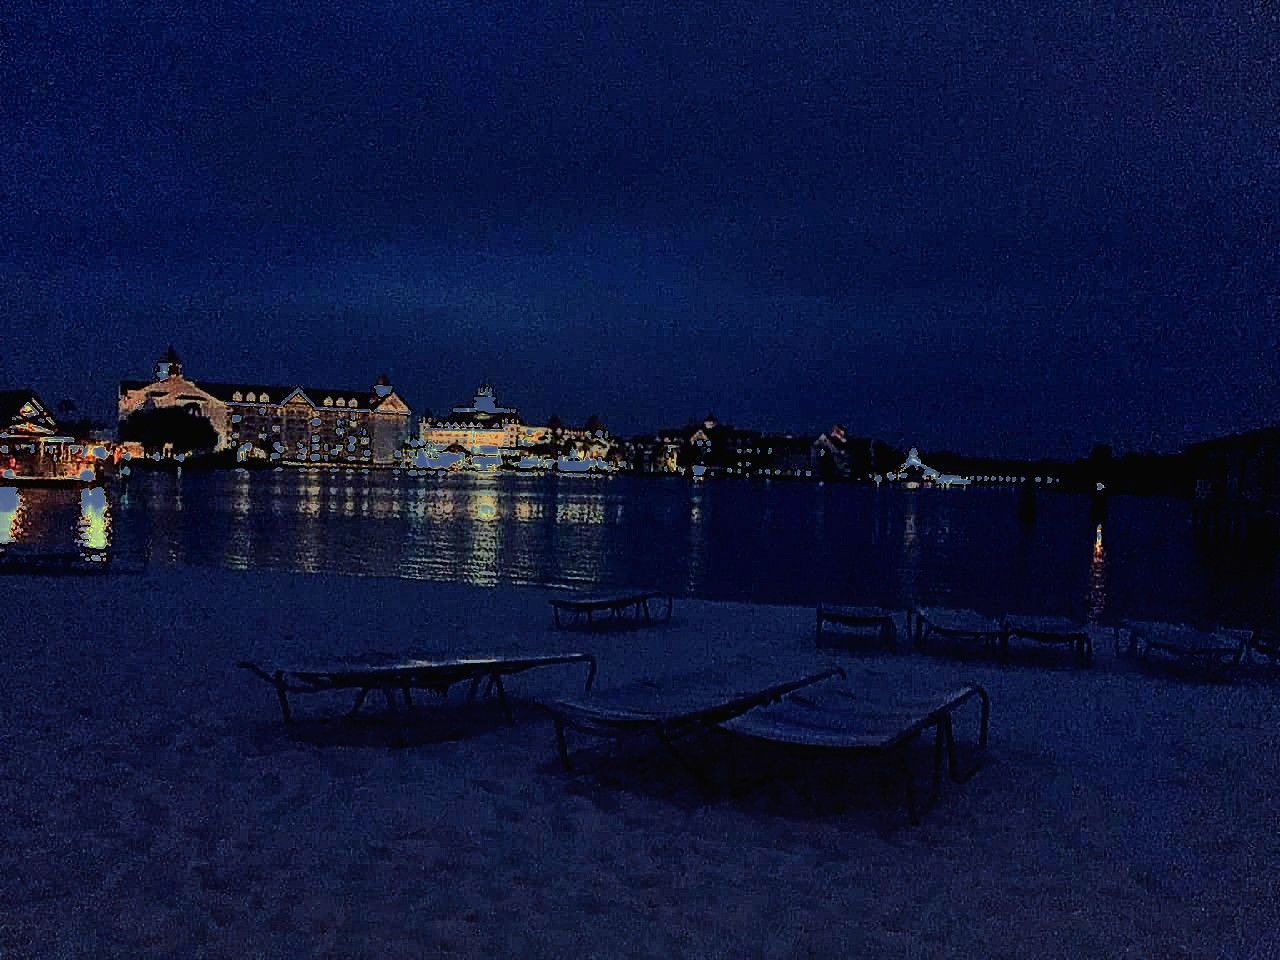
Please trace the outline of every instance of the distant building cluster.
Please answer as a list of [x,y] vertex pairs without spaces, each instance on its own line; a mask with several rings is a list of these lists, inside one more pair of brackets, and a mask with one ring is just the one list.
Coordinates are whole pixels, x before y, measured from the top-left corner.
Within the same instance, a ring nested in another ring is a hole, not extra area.
[[691,473],[697,476],[728,476],[766,478],[813,477],[815,469],[815,443],[812,439],[791,434],[770,434],[759,431],[740,429],[720,422],[711,414],[701,421],[682,428],[670,428],[634,438],[627,445],[627,459],[635,471],[647,473]]
[[437,417],[428,412],[419,420],[419,440],[432,451],[459,452],[470,456],[472,461],[496,467],[504,464],[516,466],[529,461],[530,455],[551,458],[567,456],[604,463],[616,463],[623,451],[602,424],[594,420],[580,428],[566,426],[554,417],[544,424],[531,424],[523,422],[516,408],[499,406],[493,385],[480,384],[469,404],[456,406],[448,413]]
[[29,389],[0,391],[0,482],[43,481],[73,481],[92,480],[95,476],[97,462],[105,456],[105,450],[64,434],[51,413],[35,392]]
[[[627,438],[615,437],[595,415],[579,426],[564,423],[558,416],[526,421],[517,407],[500,404],[494,385],[482,382],[469,400],[437,415],[428,410],[417,416],[385,375],[366,387],[317,386],[285,381],[223,382],[190,376],[172,346],[154,364],[151,379],[121,381],[117,397],[117,430],[100,432],[87,421],[74,421],[64,430],[31,390],[0,392],[0,456],[0,468],[19,478],[90,473],[130,456],[180,460],[193,451],[215,453],[207,464],[328,467],[422,470],[505,470],[611,473],[619,471],[698,478],[790,479],[961,488],[976,484],[1032,486],[1060,484],[1065,473],[1071,486],[1103,489],[1104,446],[1073,465],[1055,461],[1023,462],[934,451],[926,464],[915,447],[906,452],[879,441],[851,436],[839,422],[816,436],[740,429],[709,414],[700,420]],[[1233,491],[1261,489],[1254,474],[1274,478],[1271,433],[1263,444],[1254,436],[1193,447],[1202,503],[1234,505],[1243,498]],[[1131,473],[1128,454],[1113,467],[1118,481]],[[1177,480],[1185,457],[1160,474]],[[75,403],[61,400],[58,414],[74,415]],[[1280,516],[1280,509],[1269,505],[1266,512]]]
[[300,384],[230,383],[189,379],[176,352],[172,348],[155,363],[153,379],[146,381],[123,381],[119,387],[118,416],[122,426],[139,413],[174,410],[208,419],[216,435],[215,450],[235,450],[239,460],[264,460],[285,463],[369,465],[393,462],[411,436],[411,410],[383,376],[372,387],[361,389],[305,386]]
[[[627,470],[640,473],[716,477],[840,480],[871,479],[878,462],[871,441],[853,442],[839,423],[817,437],[739,429],[709,415],[698,422],[624,440],[613,436],[596,416],[580,426],[567,425],[554,415],[543,422],[526,422],[516,407],[500,404],[494,386],[482,382],[470,400],[437,416],[428,410],[415,421],[408,404],[382,376],[368,390],[259,382],[233,383],[190,378],[172,347],[155,363],[151,380],[121,382],[118,397],[119,435],[149,453],[177,453],[182,441],[159,445],[139,426],[157,415],[188,414],[209,422],[214,450],[234,452],[236,463],[270,462],[283,465],[382,466],[429,469],[556,469],[578,472]],[[927,483],[940,476],[957,479],[925,468],[919,481]]]

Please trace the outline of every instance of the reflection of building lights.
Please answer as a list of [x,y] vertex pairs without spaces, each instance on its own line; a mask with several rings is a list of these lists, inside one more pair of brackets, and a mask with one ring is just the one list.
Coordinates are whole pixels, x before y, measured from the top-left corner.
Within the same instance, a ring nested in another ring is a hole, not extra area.
[[516,520],[520,522],[527,522],[542,519],[545,513],[543,503],[527,498],[520,498],[514,503],[513,514]]
[[1106,560],[1103,539],[1102,524],[1097,524],[1095,532],[1095,537],[1092,554],[1088,592],[1089,619],[1093,622],[1099,622],[1104,614],[1107,601],[1106,578]]
[[15,487],[0,487],[0,544],[14,543],[19,539],[22,525],[20,519],[24,506],[21,492]]
[[318,527],[312,523],[300,527],[297,532],[296,539],[296,562],[302,571],[308,573],[316,573],[319,569],[319,548]]
[[105,550],[109,545],[109,514],[105,491],[99,487],[84,489],[81,494],[81,515],[78,527],[78,541],[84,548],[94,550]]
[[497,496],[493,494],[482,494],[476,493],[470,499],[470,514],[472,518],[484,522],[492,522],[498,520],[499,516]]
[[605,520],[605,505],[602,497],[592,497],[579,502],[570,501],[556,503],[556,522],[570,524],[602,525]]

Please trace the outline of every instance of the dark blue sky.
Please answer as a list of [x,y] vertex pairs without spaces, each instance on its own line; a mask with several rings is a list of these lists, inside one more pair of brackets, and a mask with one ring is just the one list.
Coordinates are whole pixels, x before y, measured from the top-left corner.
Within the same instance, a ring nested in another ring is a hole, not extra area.
[[1083,455],[1097,439],[1125,448],[1175,449],[1185,441],[1280,420],[1276,357],[1280,341],[1280,11],[1275,4],[1148,3],[1121,14],[1111,4],[795,3],[340,3],[114,4],[17,1],[0,18],[0,381],[109,409],[116,380],[147,375],[153,356],[173,341],[194,377],[364,384],[385,369],[414,407],[447,408],[485,377],[530,416],[599,414],[624,433],[683,421],[711,410],[737,424],[816,431],[834,422],[895,442],[990,453]]

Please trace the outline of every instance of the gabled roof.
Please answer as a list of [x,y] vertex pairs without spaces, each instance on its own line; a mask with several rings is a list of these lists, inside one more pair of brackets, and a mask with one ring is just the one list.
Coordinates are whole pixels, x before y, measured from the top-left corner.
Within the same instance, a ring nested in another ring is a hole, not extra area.
[[[16,417],[23,406],[34,399],[39,404],[38,398],[34,391],[29,389],[0,391],[0,422],[7,423]],[[44,405],[40,404],[42,410]]]
[[[369,388],[356,389],[253,383],[231,383],[187,379],[189,383],[224,403],[239,403],[258,402],[257,398],[265,393],[273,404],[281,403],[300,391],[317,407],[323,406],[324,399],[328,397],[335,401],[340,398],[345,401],[356,400],[356,409],[377,409],[385,405],[389,410],[395,410],[398,404],[403,405],[404,401],[393,391],[381,397],[374,395]],[[121,396],[130,391],[146,389],[161,381],[125,380],[120,383]],[[256,396],[254,402],[244,399],[250,392]],[[238,394],[241,400],[232,399]]]
[[407,414],[411,412],[405,401],[392,390],[384,395],[371,397],[370,404],[371,409],[381,411]]
[[[369,407],[371,400],[369,388],[357,389],[338,389],[331,387],[317,387],[293,384],[289,385],[251,383],[232,383],[197,381],[200,387],[223,402],[250,402],[243,399],[249,393],[254,393],[256,398],[265,392],[269,398],[269,402],[279,403],[300,389],[316,406],[322,405],[325,397],[329,397],[335,401],[340,398],[347,400],[355,399],[359,407]],[[233,400],[233,396],[238,393],[242,397],[240,401]]]
[[[0,391],[0,434],[11,428],[18,428],[20,435],[36,434],[45,436],[57,433],[56,423],[35,392],[29,389]],[[21,412],[30,403],[36,408],[36,417],[22,417]]]

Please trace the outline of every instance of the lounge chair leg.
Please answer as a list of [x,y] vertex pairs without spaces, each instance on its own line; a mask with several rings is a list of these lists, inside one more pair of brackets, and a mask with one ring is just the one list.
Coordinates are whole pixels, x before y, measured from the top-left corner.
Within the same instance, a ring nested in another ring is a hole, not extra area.
[[348,717],[352,717],[358,714],[369,692],[369,688],[362,688],[358,693],[355,701],[351,709],[348,714]]
[[383,691],[394,726],[395,746],[400,747],[407,746],[400,714],[396,701],[397,690],[391,687],[384,687]]
[[514,725],[514,719],[511,707],[507,697],[500,677],[496,673],[491,676],[490,682],[492,686],[496,691],[505,716],[508,723]]
[[273,682],[282,711],[283,720],[286,725],[292,722],[292,718],[282,671],[277,671],[273,678]]
[[565,731],[565,724],[558,716],[555,721],[555,728],[558,750],[562,765],[566,772],[572,772],[572,766],[568,752]]
[[984,690],[979,689],[981,705],[980,727],[975,759],[970,768],[961,771],[958,760],[958,752],[954,732],[954,722],[949,712],[945,717],[945,735],[949,774],[954,783],[964,783],[973,777],[982,766],[988,741],[990,705],[989,698]]

